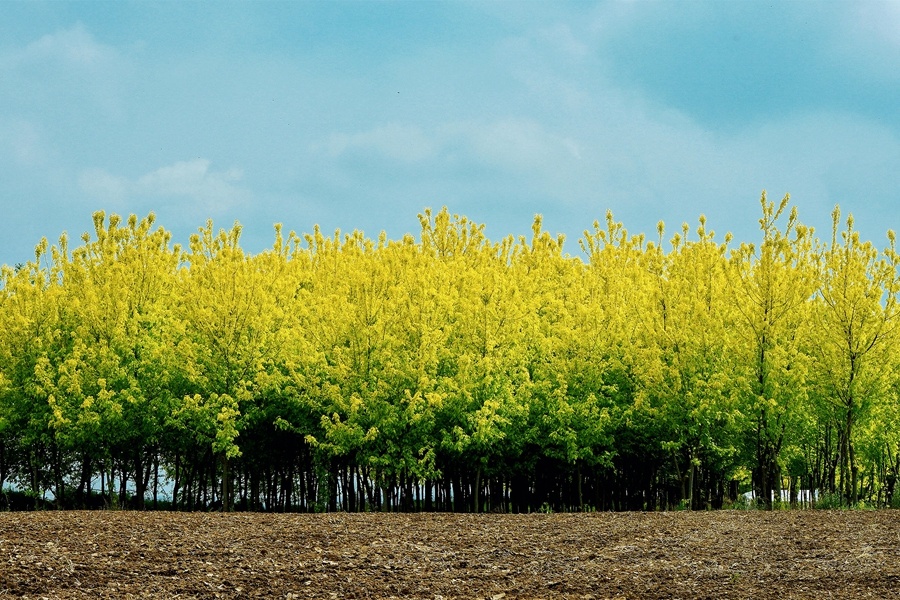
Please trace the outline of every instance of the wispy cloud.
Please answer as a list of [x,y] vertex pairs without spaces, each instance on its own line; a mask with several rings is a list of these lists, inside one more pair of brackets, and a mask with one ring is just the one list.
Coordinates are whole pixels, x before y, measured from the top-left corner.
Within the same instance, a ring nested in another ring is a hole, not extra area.
[[194,200],[200,202],[211,209],[220,210],[228,208],[245,196],[245,192],[237,184],[243,177],[243,172],[235,167],[224,171],[210,171],[210,160],[198,158],[193,160],[178,162],[158,169],[137,179],[137,188],[144,195]]
[[578,161],[581,157],[578,143],[574,138],[554,133],[535,120],[524,118],[508,118],[485,122],[469,122],[450,124],[444,127],[444,131],[457,138],[466,146],[476,161],[489,166],[512,172],[553,170],[559,167],[561,162]]
[[900,2],[869,2],[847,3],[846,25],[834,32],[834,47],[837,51],[839,60],[846,67],[866,65],[869,77],[888,80],[895,83],[900,82]]
[[92,168],[81,172],[78,177],[79,188],[90,198],[101,203],[112,209],[118,209],[134,190],[135,185],[126,178],[114,175],[102,169]]
[[[370,187],[373,181],[382,181],[387,174],[391,178],[402,177],[407,185],[423,190],[461,170],[472,173],[471,178],[480,177],[476,173],[489,174],[489,178],[506,181],[513,180],[539,187],[543,192],[553,194],[563,188],[562,181],[581,165],[583,144],[573,135],[559,132],[546,127],[535,119],[519,118],[477,119],[436,123],[428,127],[397,123],[352,133],[335,133],[310,148],[325,171],[339,169],[344,175],[337,176],[348,186],[363,185]],[[342,168],[346,160],[353,168]]]
[[0,120],[0,154],[7,154],[17,166],[25,168],[37,168],[45,165],[50,151],[42,134],[37,125],[29,120],[21,118],[15,118],[7,121]]
[[204,28],[209,13],[190,6],[167,16],[139,3],[104,12],[75,2],[49,20],[46,8],[19,8],[0,29],[15,32],[0,48],[0,193],[8,203],[31,197],[43,213],[10,209],[0,240],[5,259],[26,254],[35,236],[58,232],[101,206],[123,212],[152,210],[181,236],[209,217],[257,226],[265,237],[273,220],[304,228],[312,223],[402,234],[422,206],[447,204],[501,234],[526,231],[533,212],[544,213],[546,226],[576,237],[608,208],[633,231],[652,231],[660,218],[673,227],[704,212],[718,232],[730,229],[742,240],[755,237],[760,189],[775,197],[790,191],[805,221],[825,220],[836,202],[880,239],[882,228],[897,227],[900,178],[900,118],[896,106],[900,66],[900,8],[890,3],[728,3],[631,2],[522,4],[492,3],[371,7],[337,28],[330,4],[303,4],[294,20],[264,4],[214,9],[224,27]]
[[98,43],[86,30],[80,22],[71,29],[54,34],[46,35],[26,48],[26,54],[41,57],[51,57],[60,59],[68,64],[91,68],[101,66],[110,62],[116,58],[117,53],[109,46]]
[[397,161],[411,163],[431,158],[435,155],[435,143],[419,127],[393,123],[353,134],[341,133],[332,134],[326,142],[317,147],[324,147],[330,156],[337,157],[357,152],[372,153]]
[[100,43],[81,23],[77,23],[71,27],[48,34],[22,47],[10,49],[0,55],[0,79],[5,85],[0,85],[0,101],[28,112],[40,111],[44,118],[54,115],[70,115],[80,113],[82,119],[91,119],[97,116],[93,109],[100,109],[101,118],[121,118],[125,112],[123,83],[131,76],[129,62],[115,47]]
[[64,65],[69,68],[102,69],[119,60],[119,53],[114,47],[99,43],[80,22],[70,28],[45,35],[22,48],[8,53],[0,59],[0,65],[9,68],[52,62]]
[[220,171],[211,170],[211,162],[206,159],[199,158],[164,166],[134,179],[116,175],[102,169],[86,169],[79,175],[79,185],[83,192],[99,200],[118,204],[130,199],[139,199],[157,204],[183,203],[190,206],[192,212],[197,210],[209,216],[220,214],[249,198],[249,192],[239,185],[244,173],[236,168]]

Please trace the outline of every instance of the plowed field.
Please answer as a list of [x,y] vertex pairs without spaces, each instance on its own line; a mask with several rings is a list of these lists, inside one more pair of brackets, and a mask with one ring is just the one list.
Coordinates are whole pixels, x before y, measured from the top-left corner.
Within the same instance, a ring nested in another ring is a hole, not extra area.
[[900,512],[722,512],[702,513],[509,515],[361,514],[300,515],[97,512],[0,513],[0,598],[445,598],[596,598],[779,598],[900,598]]

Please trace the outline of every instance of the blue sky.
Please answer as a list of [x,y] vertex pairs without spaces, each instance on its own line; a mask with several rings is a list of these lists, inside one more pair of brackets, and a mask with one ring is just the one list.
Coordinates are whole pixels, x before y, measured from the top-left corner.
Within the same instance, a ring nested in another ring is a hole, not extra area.
[[863,235],[881,245],[889,228],[900,228],[900,3],[850,2],[185,2],[5,2],[0,6],[0,263],[25,262],[42,235],[54,241],[64,229],[73,239],[90,229],[93,210],[144,215],[151,210],[180,243],[209,218],[222,228],[241,221],[244,247],[254,253],[272,244],[274,222],[303,233],[317,223],[327,231],[361,229],[374,238],[383,229],[393,238],[418,231],[417,212],[443,206],[485,224],[491,239],[528,233],[534,214],[541,213],[547,230],[568,235],[567,251],[577,254],[577,238],[609,209],[631,231],[652,234],[659,219],[673,232],[704,213],[719,237],[731,230],[739,241],[756,241],[760,191],[778,199],[789,192],[803,219],[828,239],[832,207],[853,213]]

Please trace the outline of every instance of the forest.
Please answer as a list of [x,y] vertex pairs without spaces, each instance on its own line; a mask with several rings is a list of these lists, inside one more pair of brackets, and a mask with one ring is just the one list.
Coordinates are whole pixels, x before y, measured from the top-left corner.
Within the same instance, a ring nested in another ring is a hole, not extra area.
[[900,354],[894,351],[899,336],[900,259],[890,230],[883,248],[863,239],[837,207],[826,239],[802,223],[788,196],[776,203],[762,194],[758,241],[718,239],[704,218],[671,234],[661,222],[654,235],[633,235],[610,214],[585,231],[573,254],[535,218],[532,235],[489,241],[482,225],[443,210],[420,214],[420,236],[367,238],[362,232],[289,234],[276,224],[271,249],[254,255],[241,249],[241,226],[217,230],[210,220],[182,247],[153,217],[93,214],[94,233],[37,244],[33,261],[3,268],[0,313],[0,506],[95,508],[274,511],[424,511],[499,512],[714,509],[746,503],[746,491],[761,508],[803,504],[801,490],[815,490],[818,506],[900,506]]

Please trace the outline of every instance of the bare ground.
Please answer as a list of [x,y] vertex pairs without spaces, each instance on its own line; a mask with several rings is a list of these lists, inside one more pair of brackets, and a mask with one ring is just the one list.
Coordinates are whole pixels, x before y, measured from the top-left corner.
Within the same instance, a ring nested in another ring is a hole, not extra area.
[[619,513],[537,515],[363,514],[297,515],[122,512],[62,512],[0,513],[0,600],[4,598],[466,598],[510,599],[517,598],[641,599],[676,598],[900,598],[900,512],[828,512],[822,511]]

